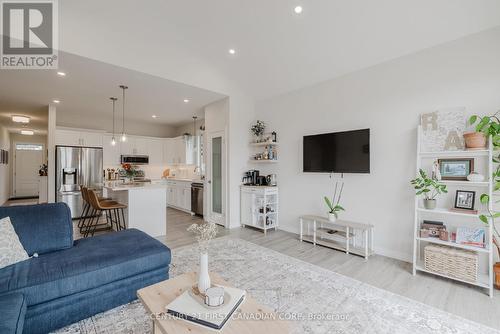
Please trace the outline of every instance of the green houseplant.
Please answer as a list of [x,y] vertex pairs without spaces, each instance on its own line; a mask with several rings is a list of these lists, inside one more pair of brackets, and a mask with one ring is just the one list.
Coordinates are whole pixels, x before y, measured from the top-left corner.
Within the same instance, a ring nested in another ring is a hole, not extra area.
[[[339,212],[341,211],[345,211],[345,210],[340,204],[339,205],[342,194],[344,184],[342,181],[341,184],[340,189],[339,188],[339,182],[337,182],[336,181],[334,194],[331,200],[328,196],[324,196],[324,200],[326,204],[329,211],[328,212],[329,221],[334,222],[337,220]],[[338,188],[340,190],[339,192],[337,195],[337,193]]]
[[416,191],[416,195],[422,195],[424,198],[424,207],[427,209],[436,209],[436,197],[443,193],[447,193],[446,185],[438,183],[438,181],[428,177],[426,173],[421,168],[419,171],[419,176],[410,181]]

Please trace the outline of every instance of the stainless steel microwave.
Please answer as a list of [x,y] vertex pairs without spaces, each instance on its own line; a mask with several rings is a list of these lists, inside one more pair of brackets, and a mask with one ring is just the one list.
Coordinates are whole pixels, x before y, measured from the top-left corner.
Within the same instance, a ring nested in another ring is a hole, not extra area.
[[121,155],[121,159],[120,159],[122,164],[127,163],[133,165],[145,165],[149,164],[149,156],[143,155]]

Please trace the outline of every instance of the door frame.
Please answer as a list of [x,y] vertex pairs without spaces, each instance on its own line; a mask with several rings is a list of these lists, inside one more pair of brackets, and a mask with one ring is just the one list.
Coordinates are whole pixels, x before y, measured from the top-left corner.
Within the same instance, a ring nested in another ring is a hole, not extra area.
[[42,164],[46,162],[46,145],[43,143],[38,142],[22,141],[13,141],[12,143],[13,148],[12,167],[11,173],[12,187],[10,190],[11,196],[9,197],[13,198],[17,198],[15,193],[16,189],[16,170],[17,148],[16,150],[17,144],[37,145],[41,145],[42,147]]
[[[206,133],[207,152],[206,161],[207,162],[206,167],[206,197],[207,201],[206,208],[206,220],[223,226],[229,229],[229,225],[227,209],[227,143],[226,130],[221,131],[215,131]],[[222,156],[221,167],[222,187],[221,185],[222,193],[222,214],[214,214],[212,210],[212,185],[211,181],[212,173],[212,140],[217,137],[222,137]]]

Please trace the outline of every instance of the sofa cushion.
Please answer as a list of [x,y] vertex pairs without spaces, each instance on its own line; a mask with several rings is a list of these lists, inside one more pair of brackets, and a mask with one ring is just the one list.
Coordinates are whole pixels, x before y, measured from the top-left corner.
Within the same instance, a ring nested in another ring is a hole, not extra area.
[[27,307],[26,300],[22,293],[10,293],[5,295],[0,295],[0,333],[5,334],[20,334],[23,332],[23,328],[26,312]]
[[5,267],[16,263],[22,261],[27,260],[29,257],[19,240],[19,239],[10,221],[9,217],[4,218],[0,219],[0,269]]
[[36,253],[41,254],[72,247],[73,243],[73,228],[70,210],[68,206],[64,203],[53,203],[51,204],[21,206],[0,207],[0,218],[9,217],[20,240],[25,249],[30,256]]
[[0,270],[0,294],[9,291],[21,292],[26,296],[28,306],[37,304],[61,297],[95,288],[108,283],[160,268],[167,268],[170,262],[170,249],[157,240],[136,229],[130,229],[118,232],[110,233],[90,238],[77,240],[72,248],[46,254],[19,263]]

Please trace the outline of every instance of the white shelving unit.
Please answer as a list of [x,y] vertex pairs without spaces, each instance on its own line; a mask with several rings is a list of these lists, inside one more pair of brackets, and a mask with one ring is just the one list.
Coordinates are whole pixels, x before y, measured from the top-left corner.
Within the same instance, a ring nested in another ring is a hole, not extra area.
[[264,186],[247,186],[241,185],[241,223],[243,227],[248,226],[263,230],[265,235],[268,229],[272,229],[276,230],[279,224],[279,216],[278,209],[279,203],[278,188],[276,187]]
[[[480,222],[478,216],[489,208],[485,207],[476,214],[453,211],[445,207],[439,207],[433,210],[424,209],[420,196],[415,196],[414,231],[413,275],[420,271],[488,289],[489,296],[493,297],[493,282],[494,278],[493,267],[493,230],[491,221],[487,226]],[[493,164],[492,160],[493,150],[491,140],[488,149],[482,150],[449,151],[431,152],[420,152],[422,130],[419,125],[417,139],[417,156],[416,173],[422,167],[425,171],[427,166],[432,166],[433,161],[440,158],[474,158],[476,167],[480,163],[484,170],[484,175],[488,175],[488,180],[481,182],[459,181],[440,181],[447,186],[449,193],[441,195],[443,197],[448,196],[448,204],[452,203],[449,199],[455,197],[455,190],[459,189],[476,191],[476,203],[479,203],[479,196],[483,193],[487,193],[492,199],[493,187],[491,177],[493,170]],[[431,243],[477,252],[480,265],[477,282],[465,281],[425,269],[424,262],[422,258],[423,247]],[[420,238],[420,226],[423,219],[443,220],[446,225],[469,227],[483,227],[486,232],[486,248],[481,248],[472,246],[457,244],[453,242],[443,241],[437,238]],[[492,210],[492,205],[490,200],[489,209]]]

